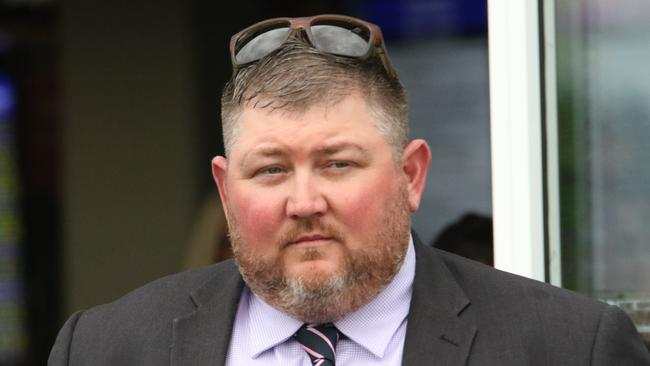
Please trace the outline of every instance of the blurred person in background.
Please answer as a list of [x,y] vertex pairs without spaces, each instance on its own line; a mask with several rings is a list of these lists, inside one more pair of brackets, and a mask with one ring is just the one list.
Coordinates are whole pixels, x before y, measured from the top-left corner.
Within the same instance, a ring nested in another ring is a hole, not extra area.
[[461,218],[445,227],[434,239],[432,243],[433,247],[471,259],[493,267],[493,236],[492,219],[482,215],[474,213],[466,213]]
[[308,18],[276,19],[257,23],[232,37],[233,74],[222,95],[222,118],[226,155],[214,158],[212,168],[226,216],[235,259],[164,278],[132,292],[114,302],[73,314],[62,328],[50,356],[49,365],[343,365],[519,365],[526,364],[567,365],[649,365],[650,359],[632,323],[620,309],[546,284],[504,273],[483,265],[424,245],[411,230],[410,214],[418,209],[432,155],[424,139],[409,140],[406,95],[389,61],[379,28],[362,20],[343,16],[326,15]]

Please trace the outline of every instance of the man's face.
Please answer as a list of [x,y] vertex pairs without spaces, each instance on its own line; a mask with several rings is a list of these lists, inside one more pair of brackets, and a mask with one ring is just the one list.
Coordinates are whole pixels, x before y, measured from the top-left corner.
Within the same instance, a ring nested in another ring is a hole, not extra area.
[[[218,157],[213,161],[213,169],[227,213],[235,255],[243,275],[252,290],[272,304],[288,294],[273,294],[282,286],[297,287],[289,290],[293,295],[310,298],[327,296],[340,298],[348,293],[351,302],[348,307],[359,307],[388,283],[401,264],[408,240],[409,213],[417,207],[422,189],[414,188],[404,163],[398,163],[387,138],[381,135],[365,101],[356,93],[334,105],[314,107],[301,114],[290,114],[280,110],[245,108],[240,116],[238,136],[228,160]],[[325,320],[338,314],[298,314],[297,317]],[[283,310],[286,305],[296,309],[300,304],[276,305]]]

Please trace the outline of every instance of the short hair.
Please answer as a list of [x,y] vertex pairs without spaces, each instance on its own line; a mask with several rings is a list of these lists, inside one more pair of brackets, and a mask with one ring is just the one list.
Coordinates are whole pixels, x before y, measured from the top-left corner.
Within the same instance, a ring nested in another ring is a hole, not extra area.
[[405,90],[394,72],[389,74],[378,57],[372,56],[366,59],[358,59],[334,55],[322,52],[297,38],[289,40],[281,47],[257,62],[236,71],[224,87],[221,102],[221,112],[224,144],[226,155],[230,152],[237,138],[237,120],[243,107],[279,109],[291,113],[303,113],[315,105],[335,105],[354,92],[361,92],[367,100],[370,111],[378,122],[378,129],[386,137],[399,157],[408,139],[408,107]]

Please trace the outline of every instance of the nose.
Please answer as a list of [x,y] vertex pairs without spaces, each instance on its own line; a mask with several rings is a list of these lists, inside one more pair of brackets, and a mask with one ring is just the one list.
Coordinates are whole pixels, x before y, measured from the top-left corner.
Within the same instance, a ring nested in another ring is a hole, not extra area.
[[286,203],[286,216],[293,218],[306,218],[311,216],[324,214],[327,210],[327,201],[322,193],[321,188],[317,182],[307,176],[296,176],[293,186]]

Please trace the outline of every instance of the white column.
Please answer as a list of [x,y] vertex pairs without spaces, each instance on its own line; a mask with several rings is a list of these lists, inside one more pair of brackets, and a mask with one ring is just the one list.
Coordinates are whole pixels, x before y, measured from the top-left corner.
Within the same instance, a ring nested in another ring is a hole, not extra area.
[[495,253],[495,266],[503,270],[543,281],[545,277],[544,255],[542,145],[539,33],[539,14],[537,0],[488,0],[491,131],[492,181]]
[[550,283],[559,287],[562,287],[561,268],[560,207],[559,172],[559,153],[557,101],[557,82],[555,24],[555,0],[544,0],[543,18],[544,22],[544,73],[543,73],[545,89],[546,155],[547,212],[546,217],[547,222],[548,262],[548,279]]

